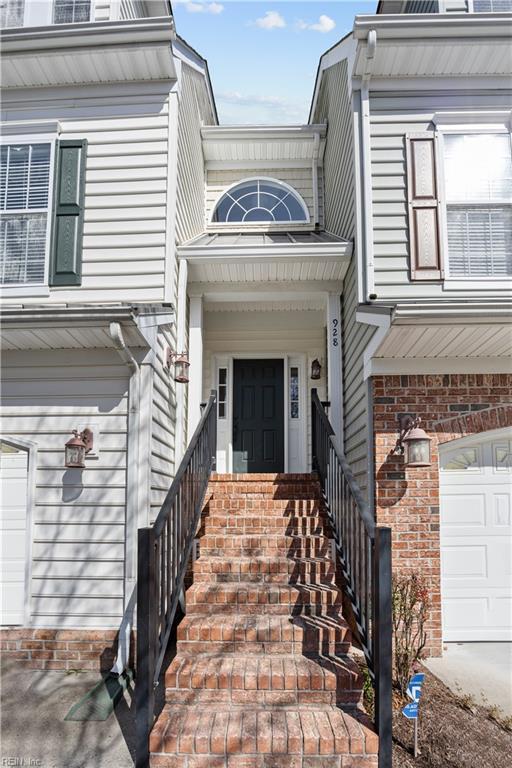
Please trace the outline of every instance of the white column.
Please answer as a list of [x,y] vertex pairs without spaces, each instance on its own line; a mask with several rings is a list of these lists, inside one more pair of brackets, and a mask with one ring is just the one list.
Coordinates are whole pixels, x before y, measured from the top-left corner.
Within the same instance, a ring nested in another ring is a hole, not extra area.
[[[186,320],[187,298],[187,283],[188,265],[186,259],[181,259],[179,265],[177,307],[177,314],[176,333],[177,339],[176,343],[177,351],[181,353],[186,351]],[[176,434],[175,457],[176,466],[178,466],[183,456],[185,449],[185,435],[187,428],[187,415],[185,407],[185,385],[181,384],[176,384]]]
[[190,440],[200,419],[201,413],[200,405],[202,401],[203,357],[203,301],[202,296],[190,296],[189,319],[189,342],[190,378],[188,396],[188,440]]
[[343,448],[343,358],[341,324],[340,298],[338,294],[327,294],[327,342],[328,364],[328,379],[327,383],[328,389],[327,397],[330,402],[329,419],[339,441],[339,446]]

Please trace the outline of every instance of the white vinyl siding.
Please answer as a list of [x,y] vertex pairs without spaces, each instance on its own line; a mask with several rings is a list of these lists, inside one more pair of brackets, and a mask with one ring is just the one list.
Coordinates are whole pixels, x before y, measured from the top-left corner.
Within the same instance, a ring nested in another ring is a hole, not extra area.
[[186,387],[186,385],[176,383],[172,375],[173,365],[170,370],[166,365],[167,357],[167,349],[176,350],[175,324],[170,330],[161,331],[158,335],[153,367],[151,406],[151,458],[150,462],[151,478],[150,513],[150,522],[155,520],[172,482],[175,472],[176,400],[176,387]]
[[47,143],[36,144],[21,143],[0,146],[0,283],[5,284],[40,284],[44,283],[47,246],[48,214],[50,185],[51,145]]
[[506,134],[450,134],[443,137],[444,151],[444,173],[446,190],[449,273],[451,277],[498,277],[512,274],[512,162],[510,136]]
[[167,195],[169,111],[168,84],[131,84],[120,87],[39,89],[3,93],[3,120],[59,120],[62,139],[88,139],[86,166],[82,263],[82,284],[78,287],[53,287],[48,302],[160,302],[164,300],[167,238]]

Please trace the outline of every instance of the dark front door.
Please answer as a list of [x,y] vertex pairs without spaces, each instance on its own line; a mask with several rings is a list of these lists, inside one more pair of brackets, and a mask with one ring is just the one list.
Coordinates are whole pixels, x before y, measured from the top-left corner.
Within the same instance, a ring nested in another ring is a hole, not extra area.
[[284,472],[284,405],[283,360],[261,360],[234,360],[233,440],[233,472]]

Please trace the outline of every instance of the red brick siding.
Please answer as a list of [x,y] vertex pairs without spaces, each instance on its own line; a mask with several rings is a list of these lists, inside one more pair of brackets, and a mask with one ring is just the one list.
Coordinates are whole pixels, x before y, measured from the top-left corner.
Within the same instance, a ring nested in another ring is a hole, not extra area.
[[2,658],[16,659],[21,666],[32,669],[62,670],[73,669],[107,671],[111,669],[117,652],[117,630],[40,629],[21,628],[17,629],[0,629],[0,654]]
[[[396,571],[420,570],[427,578],[430,584],[432,605],[429,624],[429,652],[437,656],[441,651],[440,532],[439,503],[439,469],[438,465],[439,445],[463,437],[512,425],[512,376],[505,374],[445,374],[441,375],[385,375],[373,377],[376,516],[379,524],[391,526],[393,539],[393,566]],[[432,467],[405,469],[403,457],[393,453],[398,434],[397,415],[401,413],[412,413],[421,417],[423,427],[432,439]]]

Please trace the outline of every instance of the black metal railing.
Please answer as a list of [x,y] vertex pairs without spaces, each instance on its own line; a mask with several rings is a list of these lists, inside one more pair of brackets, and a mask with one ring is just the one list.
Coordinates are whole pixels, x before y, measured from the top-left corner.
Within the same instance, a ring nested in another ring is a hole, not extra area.
[[212,391],[198,425],[154,524],[138,530],[137,619],[136,667],[135,697],[137,741],[136,768],[147,768],[149,756],[149,735],[154,723],[155,711],[155,694],[178,604],[182,593],[185,575],[192,549],[210,476],[215,464],[217,417],[217,392]]
[[334,531],[337,552],[341,563],[347,593],[352,605],[360,642],[364,652],[375,689],[375,723],[379,738],[379,768],[390,768],[392,761],[392,641],[391,529],[377,526],[342,451],[337,444],[336,436],[315,388],[312,392],[312,440],[313,468],[319,476]]

